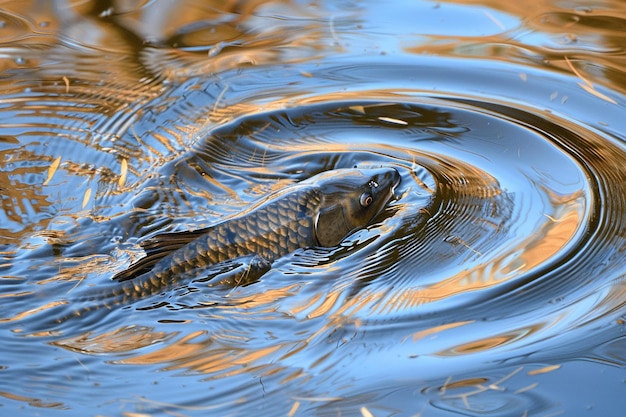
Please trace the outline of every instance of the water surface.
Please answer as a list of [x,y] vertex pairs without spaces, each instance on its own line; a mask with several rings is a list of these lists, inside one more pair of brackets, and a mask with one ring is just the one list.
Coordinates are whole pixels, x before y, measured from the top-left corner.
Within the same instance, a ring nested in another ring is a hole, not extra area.
[[[581,415],[623,416],[625,380],[626,173],[623,47],[626,9],[620,1],[514,3],[486,1],[338,2],[4,2],[0,11],[0,232],[0,343],[0,405],[10,415],[318,415],[526,416]],[[111,277],[144,254],[139,243],[159,233],[201,228],[244,210],[260,198],[323,171],[354,166],[393,166],[402,174],[399,196],[371,226],[350,236],[337,248],[299,250],[277,261],[257,284],[236,288],[209,287],[200,282],[186,282],[166,292],[125,305],[74,316],[73,312],[94,303],[79,297],[85,291],[112,287]]]

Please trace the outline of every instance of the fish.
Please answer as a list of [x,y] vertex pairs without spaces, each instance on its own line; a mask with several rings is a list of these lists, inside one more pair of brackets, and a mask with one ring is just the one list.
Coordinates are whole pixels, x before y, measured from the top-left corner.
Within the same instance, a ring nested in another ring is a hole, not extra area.
[[225,219],[209,227],[197,230],[160,234],[141,243],[146,255],[112,278],[118,284],[104,299],[115,299],[117,304],[148,297],[180,284],[186,279],[209,279],[221,275],[220,284],[234,286],[245,285],[256,281],[271,268],[273,262],[296,250],[316,247],[331,248],[337,246],[348,236],[358,230],[367,227],[395,196],[395,190],[401,179],[399,172],[393,167],[376,168],[346,168],[326,171],[267,196],[240,214]]

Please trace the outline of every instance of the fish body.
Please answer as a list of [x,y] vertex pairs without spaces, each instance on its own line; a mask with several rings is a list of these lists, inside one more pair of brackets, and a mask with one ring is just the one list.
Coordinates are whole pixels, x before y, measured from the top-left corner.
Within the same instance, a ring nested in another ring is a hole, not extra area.
[[300,248],[336,246],[351,233],[367,226],[376,215],[380,213],[394,195],[394,190],[400,181],[399,173],[394,168],[329,170],[269,196],[241,214],[218,223],[208,228],[187,232],[161,234],[143,243],[147,255],[113,278],[120,283],[104,299],[116,298],[115,304],[156,294],[190,277],[195,278],[208,271],[214,274],[221,271],[221,265],[229,269],[238,262],[245,267],[242,276],[229,282],[233,285],[250,282],[267,271],[275,260]]

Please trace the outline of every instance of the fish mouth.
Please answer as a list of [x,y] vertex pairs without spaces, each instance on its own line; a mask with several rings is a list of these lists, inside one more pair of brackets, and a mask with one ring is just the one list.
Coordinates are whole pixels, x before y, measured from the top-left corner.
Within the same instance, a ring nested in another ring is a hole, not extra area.
[[[390,201],[397,200],[396,189],[402,180],[399,171],[393,167],[383,167],[378,170],[378,174],[374,176],[370,183],[373,193],[378,195],[384,205]],[[379,209],[381,210],[385,207],[381,207]]]

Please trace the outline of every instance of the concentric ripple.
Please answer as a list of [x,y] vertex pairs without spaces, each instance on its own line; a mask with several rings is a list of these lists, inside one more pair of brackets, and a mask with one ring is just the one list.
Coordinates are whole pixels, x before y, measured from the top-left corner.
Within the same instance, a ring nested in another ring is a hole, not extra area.
[[[418,314],[456,308],[465,303],[493,297],[539,279],[547,271],[575,256],[576,249],[584,246],[598,209],[593,203],[599,190],[593,174],[577,155],[568,153],[562,143],[572,143],[579,137],[574,132],[559,138],[548,121],[516,109],[515,120],[505,107],[489,109],[479,103],[455,100],[425,100],[421,103],[345,102],[300,107],[291,110],[257,115],[237,120],[212,132],[185,164],[203,166],[203,174],[210,178],[219,178],[220,173],[254,179],[259,182],[270,172],[283,173],[286,177],[305,178],[322,170],[357,165],[389,165],[398,167],[403,175],[403,197],[392,205],[389,216],[380,226],[358,236],[359,240],[377,239],[375,247],[357,252],[345,265],[336,285],[361,283],[360,296],[368,297],[367,313],[402,311],[412,308]],[[357,295],[349,301],[360,309]]]
[[[238,344],[227,339],[237,333],[258,347],[258,365],[269,351],[280,358],[276,365],[263,368],[262,374],[297,378],[304,356],[313,352],[317,362],[306,367],[329,369],[338,364],[350,367],[354,356],[365,364],[344,377],[381,378],[370,343],[402,357],[413,357],[424,378],[442,376],[429,358],[446,357],[460,370],[474,367],[463,358],[487,355],[491,360],[525,356],[543,346],[549,352],[554,340],[575,340],[591,318],[589,302],[595,298],[594,313],[607,314],[622,303],[609,282],[590,279],[594,273],[612,277],[620,267],[606,260],[620,256],[612,232],[622,227],[623,196],[623,187],[624,169],[619,164],[622,151],[599,133],[552,114],[474,100],[439,97],[406,98],[403,102],[383,100],[318,100],[323,104],[311,104],[239,118],[210,132],[190,154],[173,163],[181,174],[175,188],[185,191],[185,183],[199,187],[204,178],[222,185],[244,182],[248,191],[240,197],[242,205],[256,196],[328,169],[356,166],[393,165],[402,173],[401,195],[373,226],[352,236],[334,251],[301,251],[281,261],[257,284],[199,298],[225,304],[201,314],[214,333],[228,338],[220,341],[220,349],[237,349]],[[200,360],[196,354],[167,360],[200,372],[221,368],[224,376],[238,368],[216,359],[210,343],[216,336],[205,336],[193,342],[211,360]],[[529,402],[513,395],[501,405],[527,410]],[[404,361],[386,361],[385,371],[403,375]],[[242,352],[222,359],[247,362],[251,344]],[[261,323],[277,342],[265,341],[253,323]],[[323,381],[342,381],[344,376],[325,370]],[[142,355],[124,362],[141,363],[149,359]],[[462,395],[448,404],[465,404]],[[381,92],[368,91],[366,97],[382,96]],[[355,339],[363,341],[362,348],[349,342]],[[173,302],[190,306],[182,297]],[[348,342],[350,350],[335,349]],[[228,326],[238,322],[235,334]]]
[[[351,378],[369,380],[383,378],[371,346],[386,353],[385,371],[404,376],[407,357],[425,379],[443,385],[451,374],[471,381],[476,364],[533,356],[535,362],[555,348],[567,340],[579,340],[576,350],[598,341],[580,342],[580,332],[588,333],[598,318],[614,314],[623,305],[620,254],[625,205],[623,151],[607,134],[555,114],[523,106],[461,97],[382,89],[314,96],[285,109],[252,112],[216,127],[201,127],[194,131],[197,138],[192,150],[163,162],[158,174],[135,172],[133,179],[142,192],[123,192],[114,198],[136,208],[99,223],[107,236],[123,228],[149,236],[163,231],[203,227],[246,207],[259,197],[322,171],[353,166],[395,166],[401,173],[400,197],[368,228],[352,235],[335,250],[304,249],[278,261],[259,283],[241,288],[203,288],[202,283],[182,283],[179,288],[111,311],[102,308],[88,317],[71,319],[42,334],[38,310],[63,315],[81,308],[66,285],[63,293],[10,318],[54,346],[88,355],[115,355],[115,362],[205,374],[240,386],[247,369],[254,369],[270,386],[294,379],[293,396],[312,389],[311,396],[323,397],[325,385],[346,384],[343,399],[359,393],[349,388]],[[66,274],[81,265],[90,247],[67,247]],[[435,407],[454,408],[468,400],[463,395],[434,397]],[[530,402],[513,395],[502,404],[527,411]],[[110,198],[104,198],[92,213],[112,211]],[[317,388],[307,386],[303,373],[318,375]],[[196,322],[203,330],[180,333],[180,326]],[[448,369],[442,373],[434,358],[447,358]],[[132,256],[137,256],[131,240],[120,248]],[[103,279],[101,274],[86,273],[91,286]],[[344,375],[332,370],[340,364],[352,369]],[[146,339],[162,341],[145,352]],[[132,137],[123,137],[124,149],[132,149]],[[86,268],[106,261],[97,257]],[[233,391],[219,391],[232,400]],[[173,105],[170,115],[182,110]],[[201,115],[201,103],[193,112]]]
[[[515,2],[486,2],[490,9],[468,2],[340,3],[336,2],[193,2],[192,12],[178,14],[181,2],[50,2],[50,9],[35,14],[25,1],[0,10],[0,47],[3,57],[0,139],[0,340],[4,349],[0,369],[0,404],[9,413],[26,409],[61,414],[99,414],[266,415],[580,415],[581,408],[605,415],[623,400],[626,223],[626,160],[623,67],[619,57],[620,15],[537,1],[537,16],[520,16]],[[159,233],[205,227],[241,212],[260,198],[326,170],[356,166],[394,166],[402,176],[397,199],[366,229],[354,233],[337,247],[301,249],[275,262],[258,283],[238,288],[207,287],[203,282],[184,282],[172,289],[125,305],[94,309],[99,300],[86,300],[80,295],[117,285],[109,278],[144,254],[139,243]],[[588,30],[608,22],[607,28],[591,37]],[[416,27],[432,32],[415,36]],[[76,317],[83,306],[92,311]]]

